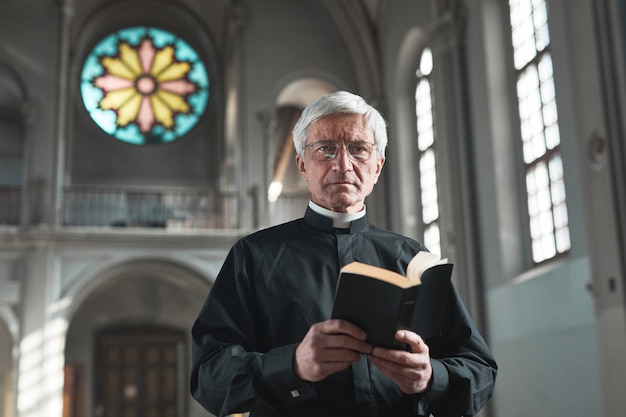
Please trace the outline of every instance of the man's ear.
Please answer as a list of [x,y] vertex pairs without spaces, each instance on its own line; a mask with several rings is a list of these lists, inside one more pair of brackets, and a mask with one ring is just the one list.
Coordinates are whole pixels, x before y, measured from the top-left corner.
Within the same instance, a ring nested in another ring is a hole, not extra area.
[[383,166],[385,162],[385,157],[381,157],[377,162],[377,165],[375,175],[375,183],[377,183],[379,177],[382,171]]
[[295,159],[296,164],[301,175],[304,180],[307,181],[306,174],[306,170],[304,158],[303,158],[298,154],[296,154]]

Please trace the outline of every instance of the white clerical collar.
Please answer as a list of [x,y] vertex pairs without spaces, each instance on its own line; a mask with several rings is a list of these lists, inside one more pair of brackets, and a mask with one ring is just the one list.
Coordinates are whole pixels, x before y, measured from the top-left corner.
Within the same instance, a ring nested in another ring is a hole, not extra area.
[[349,228],[351,222],[355,220],[363,217],[366,213],[366,208],[364,207],[360,212],[354,213],[341,213],[332,211],[322,207],[310,201],[309,206],[312,210],[320,214],[333,220],[333,227],[338,228]]

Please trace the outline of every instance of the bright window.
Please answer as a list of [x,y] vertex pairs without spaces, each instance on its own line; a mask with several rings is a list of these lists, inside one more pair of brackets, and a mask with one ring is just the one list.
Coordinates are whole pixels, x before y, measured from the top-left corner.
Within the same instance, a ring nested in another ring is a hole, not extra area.
[[171,142],[186,134],[196,125],[206,108],[209,95],[209,79],[204,65],[195,50],[183,40],[164,30],[145,27],[134,27],[121,30],[104,38],[93,49],[85,61],[81,76],[81,91],[84,104],[94,122],[103,130],[119,140],[136,145]]
[[568,251],[571,247],[560,144],[560,138],[553,69],[550,51],[550,38],[548,28],[548,12],[545,0],[509,0],[515,68],[517,77],[517,91],[524,167],[525,173],[530,236],[533,261],[539,263],[557,256]]
[[439,224],[439,209],[436,166],[436,158],[434,148],[435,138],[433,104],[431,84],[429,77],[432,67],[432,54],[427,47],[423,52],[420,64],[420,68],[417,72],[418,79],[415,96],[417,126],[417,135],[419,159],[420,186],[422,213],[423,243],[433,253],[441,254],[441,248]]

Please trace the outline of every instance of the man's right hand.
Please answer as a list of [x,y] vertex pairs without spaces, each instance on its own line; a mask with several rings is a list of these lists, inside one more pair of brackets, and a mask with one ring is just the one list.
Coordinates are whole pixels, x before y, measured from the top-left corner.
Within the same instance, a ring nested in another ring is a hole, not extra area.
[[365,341],[366,335],[362,329],[344,320],[332,319],[313,325],[297,348],[294,357],[294,369],[296,374],[305,381],[316,382],[321,380],[332,374],[344,370],[350,366],[352,362],[358,362],[361,358],[360,353],[370,354],[374,347]]

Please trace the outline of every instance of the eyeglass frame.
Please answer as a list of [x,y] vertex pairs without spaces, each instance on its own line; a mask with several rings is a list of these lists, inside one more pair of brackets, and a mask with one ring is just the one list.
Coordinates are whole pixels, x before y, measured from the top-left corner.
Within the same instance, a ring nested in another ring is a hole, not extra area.
[[[363,162],[370,160],[372,155],[377,148],[377,144],[375,142],[359,141],[338,142],[330,140],[325,140],[321,141],[318,141],[308,144],[303,147],[303,151],[312,146],[322,144],[337,146],[336,152],[330,157],[326,156],[327,154],[320,159],[317,155],[316,149],[311,148],[314,159],[321,162],[326,162],[334,160],[339,153],[340,149],[345,149],[350,159],[354,161]],[[353,155],[348,148],[353,144],[362,146],[367,144],[368,150],[367,149],[368,154],[366,158],[359,159]]]

